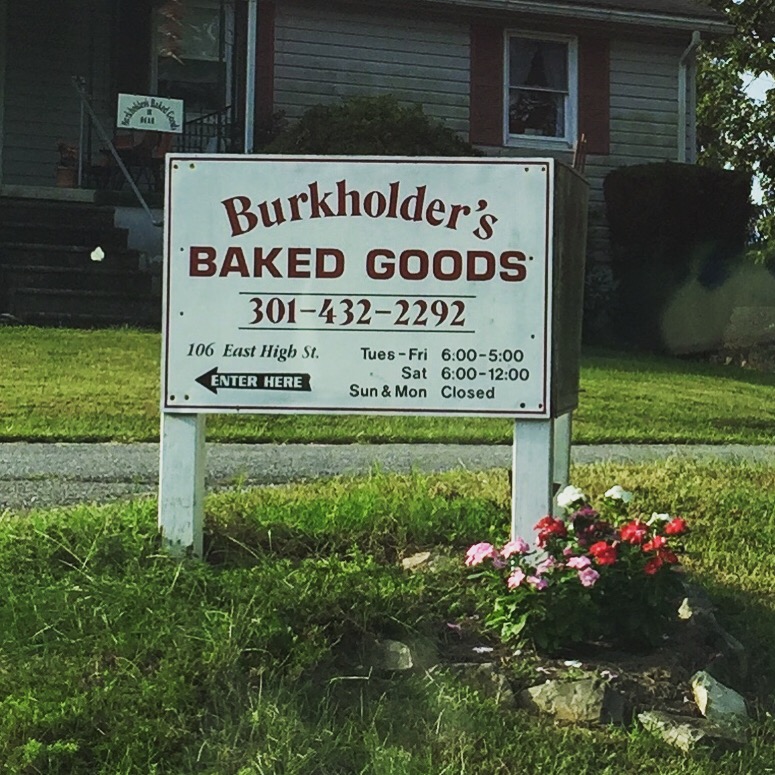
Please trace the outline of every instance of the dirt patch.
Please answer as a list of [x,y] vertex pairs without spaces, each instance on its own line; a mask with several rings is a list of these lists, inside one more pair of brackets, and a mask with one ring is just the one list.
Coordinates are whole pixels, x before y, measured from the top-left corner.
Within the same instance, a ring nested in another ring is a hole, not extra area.
[[629,717],[645,710],[658,710],[686,716],[701,716],[691,696],[690,678],[698,671],[705,669],[719,657],[717,650],[704,631],[689,622],[676,621],[671,632],[660,647],[638,653],[619,650],[604,643],[584,644],[549,657],[538,654],[531,650],[510,648],[495,641],[487,641],[477,636],[478,621],[471,621],[451,629],[446,625],[440,649],[441,662],[497,662],[508,677],[515,693],[550,680],[556,681],[573,680],[594,676],[601,679],[626,698]]

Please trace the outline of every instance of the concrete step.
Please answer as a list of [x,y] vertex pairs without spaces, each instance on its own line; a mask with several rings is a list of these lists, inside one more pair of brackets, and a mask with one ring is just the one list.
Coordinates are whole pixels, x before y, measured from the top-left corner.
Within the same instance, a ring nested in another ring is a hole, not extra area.
[[123,248],[104,248],[105,257],[99,262],[92,260],[91,255],[96,245],[57,245],[44,243],[22,242],[0,243],[0,268],[5,265],[20,265],[60,267],[97,266],[135,270],[139,263],[139,251]]
[[5,221],[0,219],[0,243],[31,243],[38,244],[99,246],[105,249],[126,249],[128,231],[109,225],[91,226],[78,223],[53,223],[45,221]]
[[9,312],[27,324],[53,326],[94,327],[108,325],[126,325],[159,328],[161,319],[161,300],[145,294],[96,290],[48,289],[17,287],[9,290]]
[[8,198],[2,197],[0,201],[0,225],[20,222],[27,223],[43,223],[55,225],[71,225],[76,224],[83,227],[110,228],[114,225],[114,207],[103,206],[80,202],[54,201],[35,199]]
[[7,265],[3,267],[3,273],[8,289],[16,288],[66,290],[89,290],[121,292],[152,295],[155,289],[158,296],[158,282],[153,282],[158,279],[149,273],[136,270],[127,270],[103,268],[101,264],[97,264],[93,267],[61,267],[26,265]]

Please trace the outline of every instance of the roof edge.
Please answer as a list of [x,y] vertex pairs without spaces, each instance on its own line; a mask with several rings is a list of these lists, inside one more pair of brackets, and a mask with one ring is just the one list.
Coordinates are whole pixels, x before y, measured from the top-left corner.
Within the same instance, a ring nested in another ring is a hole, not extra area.
[[441,5],[481,10],[519,11],[539,16],[558,18],[574,17],[580,21],[595,21],[651,28],[696,31],[712,34],[731,34],[735,29],[724,20],[707,16],[691,16],[608,8],[562,3],[554,3],[550,5],[539,0],[422,0],[427,5]]

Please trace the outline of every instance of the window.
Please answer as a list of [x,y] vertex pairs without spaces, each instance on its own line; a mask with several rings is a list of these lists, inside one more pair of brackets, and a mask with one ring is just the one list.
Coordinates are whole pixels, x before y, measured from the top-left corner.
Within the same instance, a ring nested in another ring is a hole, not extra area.
[[576,129],[576,97],[577,65],[576,44],[574,39],[519,33],[507,35],[506,87],[507,91],[507,134],[512,141],[535,143],[531,138],[540,138],[544,145],[547,139],[571,144],[575,141]]
[[231,4],[221,0],[173,0],[164,3],[156,9],[154,17],[155,48],[154,67],[154,79],[159,94],[184,100],[188,118],[222,109],[230,100],[228,80],[230,49]]

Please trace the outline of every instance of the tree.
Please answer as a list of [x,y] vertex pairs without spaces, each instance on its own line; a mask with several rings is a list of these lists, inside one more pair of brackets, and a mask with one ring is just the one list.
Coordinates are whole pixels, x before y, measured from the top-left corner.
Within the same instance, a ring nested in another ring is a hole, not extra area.
[[756,175],[762,190],[762,200],[758,208],[752,235],[753,248],[760,260],[775,261],[775,89],[770,89],[764,100],[757,100],[747,93],[746,87],[752,79],[762,74],[775,74],[775,0],[709,0],[711,5],[724,12],[735,33],[707,41],[701,49],[698,73],[698,127],[699,161],[705,165],[750,170]]

